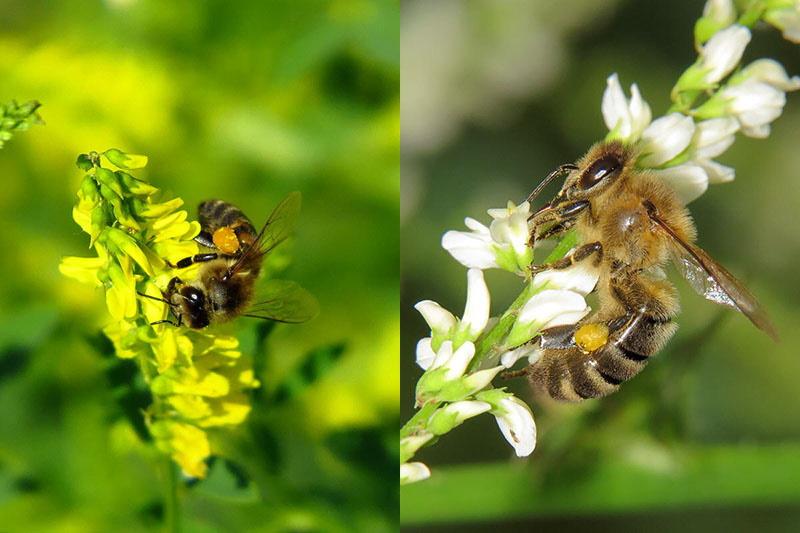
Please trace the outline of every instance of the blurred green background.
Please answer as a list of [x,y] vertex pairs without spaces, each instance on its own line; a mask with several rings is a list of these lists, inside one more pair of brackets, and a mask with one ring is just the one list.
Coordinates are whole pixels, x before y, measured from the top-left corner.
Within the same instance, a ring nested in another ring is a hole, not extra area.
[[[796,530],[800,515],[800,356],[800,292],[797,287],[800,238],[797,228],[800,96],[790,93],[785,110],[766,141],[740,137],[720,161],[736,168],[736,181],[714,187],[689,206],[697,222],[700,245],[749,285],[775,320],[783,340],[776,345],[741,317],[699,297],[672,271],[684,307],[678,333],[648,369],[610,398],[578,405],[558,405],[534,398],[524,381],[510,382],[508,387],[531,404],[539,431],[539,445],[529,460],[517,460],[490,415],[472,419],[415,457],[432,467],[432,479],[401,489],[401,522],[411,531],[552,530],[745,531]],[[599,107],[607,75],[617,71],[624,89],[637,82],[655,117],[668,110],[669,92],[677,77],[695,58],[691,33],[704,1],[520,1],[403,1],[401,18],[402,166],[401,237],[401,418],[406,421],[413,412],[413,388],[421,372],[414,362],[414,343],[429,332],[412,304],[430,298],[458,314],[463,310],[467,272],[440,247],[440,237],[447,229],[462,229],[465,215],[487,222],[485,209],[522,201],[544,175],[560,164],[573,161],[606,133]],[[758,29],[743,60],[774,56],[792,74],[800,74],[800,47],[783,40],[775,29]],[[488,271],[494,314],[503,311],[520,289],[520,281],[505,272]]]
[[56,269],[62,255],[88,255],[87,239],[70,217],[81,173],[73,164],[78,153],[115,147],[151,157],[145,173],[156,186],[185,200],[192,217],[200,200],[219,197],[236,204],[258,224],[289,191],[301,190],[304,203],[284,277],[298,281],[317,295],[323,312],[309,324],[276,327],[270,335],[257,321],[238,320],[235,327],[245,351],[254,354],[263,386],[247,424],[227,442],[230,463],[215,462],[208,480],[182,489],[183,520],[186,531],[385,531],[397,528],[398,321],[399,111],[399,7],[394,1],[159,2],[146,0],[59,2],[4,0],[0,4],[0,101],[39,99],[45,124],[19,134],[0,151],[2,268],[0,285],[0,528],[4,531],[75,531],[148,530],[158,526],[163,515],[161,479],[120,412],[120,368],[100,354],[90,341],[107,319],[102,293],[61,277]]

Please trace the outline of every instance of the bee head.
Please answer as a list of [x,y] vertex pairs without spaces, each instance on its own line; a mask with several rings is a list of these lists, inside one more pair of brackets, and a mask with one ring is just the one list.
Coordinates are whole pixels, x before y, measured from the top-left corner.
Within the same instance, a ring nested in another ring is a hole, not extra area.
[[208,326],[210,322],[206,296],[203,291],[193,286],[185,285],[179,291],[179,298],[174,298],[179,307],[182,320],[191,328],[198,329]]
[[588,199],[608,190],[611,185],[620,181],[619,178],[624,175],[634,161],[630,149],[618,142],[605,142],[594,146],[578,164],[578,168],[571,173],[556,198],[556,202],[563,199],[572,200]]

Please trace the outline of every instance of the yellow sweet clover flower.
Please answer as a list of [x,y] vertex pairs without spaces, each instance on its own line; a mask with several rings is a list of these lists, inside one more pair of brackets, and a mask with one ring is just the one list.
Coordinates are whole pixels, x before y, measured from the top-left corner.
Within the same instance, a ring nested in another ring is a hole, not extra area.
[[[101,154],[93,152],[79,156],[77,164],[86,174],[77,193],[78,200],[73,210],[73,219],[88,235],[96,257],[64,257],[59,267],[61,273],[78,281],[105,289],[106,303],[112,319],[103,331],[113,344],[117,357],[137,360],[154,399],[146,414],[146,420],[157,449],[171,456],[187,476],[202,478],[206,475],[206,460],[212,453],[208,432],[212,428],[242,424],[250,410],[248,390],[259,386],[249,359],[241,355],[237,338],[167,325],[150,325],[167,315],[166,303],[138,296],[137,292],[159,298],[174,274],[168,264],[198,253],[198,246],[193,239],[200,231],[199,222],[189,220],[180,198],[162,199],[158,188],[126,171],[145,167],[148,158],[111,149]],[[190,279],[197,273],[197,266],[181,269],[181,276]],[[102,165],[109,162],[117,171]]]

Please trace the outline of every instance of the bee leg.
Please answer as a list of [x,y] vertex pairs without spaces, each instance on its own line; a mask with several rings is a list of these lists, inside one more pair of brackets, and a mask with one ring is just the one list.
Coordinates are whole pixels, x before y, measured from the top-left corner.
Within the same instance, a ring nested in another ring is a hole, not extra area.
[[152,326],[162,324],[169,324],[173,326],[178,327],[180,326],[180,321],[176,323],[168,319],[163,319],[165,320],[154,321],[156,322],[152,322],[148,325]]
[[206,230],[202,230],[193,240],[202,246],[211,249],[216,249],[216,245],[214,244],[212,235],[208,232]]
[[542,233],[547,233],[551,230],[555,230],[553,234],[557,234],[572,225],[577,217],[592,205],[588,200],[580,200],[573,202],[567,202],[560,204],[556,208],[552,205],[548,205],[533,214],[528,218],[531,228],[531,232],[528,245],[532,247],[537,238],[542,238],[542,236],[537,234],[540,227],[545,224],[552,223],[554,224]]
[[184,258],[179,261],[174,265],[170,264],[169,266],[173,268],[186,268],[190,266],[195,263],[207,262],[218,258],[220,254],[214,253],[206,253],[204,254],[198,254]]
[[547,270],[558,270],[565,269],[595,254],[597,255],[596,262],[599,262],[602,257],[603,250],[601,242],[594,242],[583,245],[575,250],[573,253],[556,261],[547,264],[531,265],[529,269],[531,275]]

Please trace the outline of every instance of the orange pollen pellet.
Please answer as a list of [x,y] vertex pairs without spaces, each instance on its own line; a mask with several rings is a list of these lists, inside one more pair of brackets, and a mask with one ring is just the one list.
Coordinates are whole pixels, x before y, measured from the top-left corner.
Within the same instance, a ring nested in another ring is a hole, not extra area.
[[221,227],[215,231],[212,237],[214,244],[222,253],[231,254],[235,253],[239,248],[239,240],[234,230],[229,227]]
[[608,327],[602,323],[589,323],[583,325],[577,329],[574,335],[575,342],[584,352],[589,353],[593,352],[603,347],[608,342],[609,331]]

